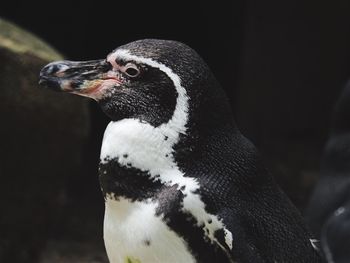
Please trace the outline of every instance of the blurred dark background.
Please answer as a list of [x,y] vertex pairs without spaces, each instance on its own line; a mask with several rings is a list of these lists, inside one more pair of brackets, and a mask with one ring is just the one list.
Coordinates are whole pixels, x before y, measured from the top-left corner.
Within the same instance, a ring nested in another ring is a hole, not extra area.
[[[317,180],[320,156],[328,135],[332,109],[340,91],[349,77],[350,61],[350,1],[279,1],[275,0],[203,1],[195,3],[188,1],[45,1],[25,1],[13,0],[1,3],[0,17],[12,22],[40,37],[69,60],[85,60],[102,58],[117,46],[142,38],[158,38],[178,40],[190,45],[205,59],[228,94],[240,129],[259,149],[271,172],[299,209],[303,211],[313,186]],[[79,255],[89,253],[94,254],[81,262],[104,262],[102,236],[103,202],[98,183],[97,172],[99,149],[104,129],[108,121],[94,102],[74,98],[67,101],[58,94],[51,94],[50,104],[56,115],[45,114],[45,123],[30,121],[46,111],[44,97],[38,112],[32,109],[26,98],[19,102],[27,105],[25,119],[21,110],[14,114],[3,104],[1,129],[6,130],[0,139],[2,144],[0,172],[3,205],[0,231],[5,231],[7,236],[0,243],[0,253],[22,250],[25,243],[35,244],[30,250],[22,253],[18,262],[80,262]],[[12,72],[13,77],[0,82],[2,91],[14,78],[25,78],[6,69],[7,61],[13,58],[1,48],[0,66],[7,75]],[[39,169],[38,151],[43,157],[54,161]],[[43,60],[33,66],[37,71],[31,73],[34,82],[38,69],[47,62]],[[18,194],[21,198],[14,198],[14,189],[23,189],[28,192]],[[15,150],[10,146],[23,140],[22,148]],[[83,116],[74,115],[79,109],[87,114]],[[9,105],[15,109],[18,102],[14,99]],[[73,133],[69,141],[64,134],[69,132]],[[70,241],[70,250],[61,244]],[[1,103],[9,98],[0,95]],[[47,177],[37,176],[44,170]],[[25,133],[20,119],[26,123]],[[30,208],[38,205],[37,200],[41,200],[39,208]],[[17,230],[15,224],[25,224]],[[8,158],[9,150],[15,158]],[[69,156],[77,149],[79,154]],[[62,149],[63,144],[69,144],[68,148]],[[25,215],[20,210],[26,206]],[[20,57],[16,63],[23,64]],[[28,162],[28,155],[34,160]],[[62,254],[68,255],[63,261]],[[54,172],[58,176],[49,177]],[[18,223],[14,218],[21,217]],[[34,86],[35,92],[41,92]],[[35,191],[35,197],[29,197]]]

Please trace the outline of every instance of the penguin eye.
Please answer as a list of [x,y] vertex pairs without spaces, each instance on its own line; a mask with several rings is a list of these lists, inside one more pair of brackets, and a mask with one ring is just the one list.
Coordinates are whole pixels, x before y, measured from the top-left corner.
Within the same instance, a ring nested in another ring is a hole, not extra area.
[[128,76],[133,78],[138,76],[140,74],[140,70],[139,69],[135,64],[129,63],[125,66],[124,71],[127,76]]

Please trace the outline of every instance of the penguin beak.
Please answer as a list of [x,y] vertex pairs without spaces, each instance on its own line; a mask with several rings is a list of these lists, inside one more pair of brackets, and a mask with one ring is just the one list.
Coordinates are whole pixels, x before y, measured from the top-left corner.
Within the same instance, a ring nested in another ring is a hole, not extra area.
[[121,85],[121,79],[118,74],[113,73],[111,64],[107,61],[102,59],[103,60],[96,60],[80,62],[70,61],[59,61],[50,63],[41,70],[39,78],[39,85],[56,91],[68,92],[83,96],[90,97],[96,100],[101,99],[105,93],[113,87]]

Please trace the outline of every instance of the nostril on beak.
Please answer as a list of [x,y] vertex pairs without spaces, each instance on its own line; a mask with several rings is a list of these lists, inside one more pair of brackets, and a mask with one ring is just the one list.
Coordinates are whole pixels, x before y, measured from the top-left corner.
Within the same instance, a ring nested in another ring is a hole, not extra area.
[[106,60],[102,62],[101,65],[102,66],[101,70],[104,72],[106,72],[113,68],[112,64]]

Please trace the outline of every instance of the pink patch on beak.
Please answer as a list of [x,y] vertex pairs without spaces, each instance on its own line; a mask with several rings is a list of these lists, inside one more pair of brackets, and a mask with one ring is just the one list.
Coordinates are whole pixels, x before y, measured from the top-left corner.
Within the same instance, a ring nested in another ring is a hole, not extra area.
[[93,81],[91,81],[91,85],[89,82],[89,87],[82,89],[78,91],[72,91],[72,93],[82,96],[88,97],[93,99],[97,101],[101,99],[109,93],[111,93],[114,88],[122,83],[120,80],[114,77],[106,77],[106,78]]

